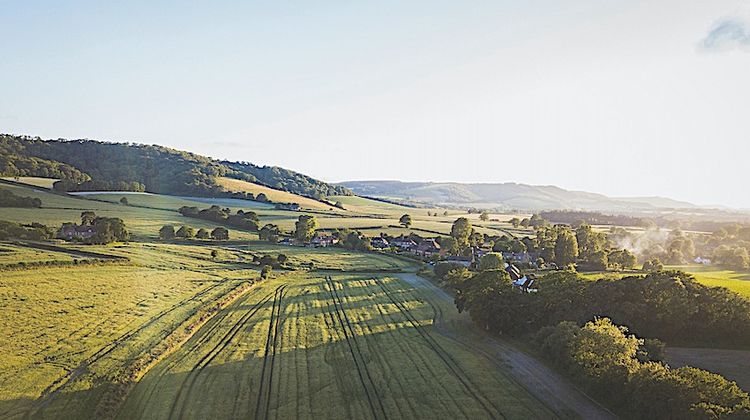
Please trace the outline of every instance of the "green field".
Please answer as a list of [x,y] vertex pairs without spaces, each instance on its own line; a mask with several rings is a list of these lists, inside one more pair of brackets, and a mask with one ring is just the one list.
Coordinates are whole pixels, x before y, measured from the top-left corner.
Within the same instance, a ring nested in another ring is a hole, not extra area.
[[447,418],[545,418],[553,415],[496,366],[445,336],[436,325],[455,312],[449,305],[430,299],[396,278],[349,275],[338,275],[329,280],[323,275],[294,273],[262,284],[215,317],[180,349],[162,361],[141,380],[129,396],[119,418],[151,417],[156,418]]

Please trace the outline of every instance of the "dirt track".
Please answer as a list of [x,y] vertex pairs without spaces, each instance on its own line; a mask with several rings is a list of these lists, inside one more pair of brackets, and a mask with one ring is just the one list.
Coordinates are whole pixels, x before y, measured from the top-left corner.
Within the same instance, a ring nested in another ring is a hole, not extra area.
[[[617,417],[589,397],[569,381],[553,371],[540,362],[519,350],[507,341],[500,338],[491,336],[475,327],[465,313],[450,325],[444,323],[441,312],[437,311],[436,330],[441,334],[457,342],[507,369],[516,381],[534,394],[537,398],[563,418],[578,417],[588,419],[612,419]],[[400,274],[399,277],[416,288],[430,290],[435,297],[453,303],[453,297],[427,280],[415,274]]]

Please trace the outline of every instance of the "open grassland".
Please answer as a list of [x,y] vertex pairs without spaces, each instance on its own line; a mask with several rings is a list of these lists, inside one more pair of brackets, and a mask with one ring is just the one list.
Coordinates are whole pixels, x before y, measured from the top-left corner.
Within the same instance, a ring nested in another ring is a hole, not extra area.
[[725,287],[749,299],[750,299],[750,272],[744,271],[725,270],[717,267],[698,265],[688,265],[686,266],[668,266],[667,269],[672,269],[681,270],[693,274],[699,282],[708,286],[721,287]]
[[443,333],[455,311],[448,303],[433,299],[396,278],[359,275],[338,275],[330,278],[312,273],[290,273],[260,284],[209,321],[185,345],[162,361],[140,380],[120,411],[120,418],[236,418],[551,418],[555,415],[508,377],[504,370]]
[[33,263],[62,262],[71,262],[76,258],[72,255],[68,253],[56,251],[33,248],[10,242],[0,242],[0,269],[4,267],[17,265],[19,263]]
[[106,193],[76,193],[76,195],[86,198],[110,202],[119,204],[122,197],[127,199],[129,205],[134,206],[146,207],[169,210],[176,210],[183,206],[194,206],[199,208],[203,208],[213,205],[218,205],[222,207],[228,207],[234,212],[240,209],[247,211],[256,211],[259,209],[272,209],[274,205],[267,203],[263,203],[250,200],[192,197],[185,197],[164,195],[147,193],[108,192]]
[[[82,211],[89,210],[94,211],[97,215],[107,217],[117,217],[123,219],[128,229],[135,239],[157,238],[159,229],[164,225],[169,224],[177,226],[188,225],[197,229],[202,228],[210,230],[217,226],[217,223],[198,219],[186,218],[179,214],[176,207],[172,210],[165,210],[128,206],[112,203],[89,200],[66,195],[61,195],[34,190],[24,187],[4,185],[0,184],[0,189],[7,189],[18,195],[38,197],[42,200],[42,208],[6,208],[0,207],[0,219],[18,223],[25,223],[38,222],[56,228],[65,222],[75,222],[80,223],[80,215]],[[257,238],[256,234],[229,228],[231,239],[250,239]],[[155,196],[161,198],[165,196]]]
[[314,268],[320,270],[328,270],[370,272],[415,269],[415,263],[409,260],[396,258],[388,255],[373,253],[366,253],[355,252],[333,247],[312,249],[304,247],[278,245],[257,241],[248,243],[249,244],[224,247],[228,251],[243,252],[251,255],[274,255],[283,254],[289,257],[289,266],[299,268],[312,263]]
[[[80,265],[61,267],[41,267],[3,272],[0,281],[0,348],[4,349],[0,362],[0,418],[19,418],[30,414],[67,418],[79,418],[85,413],[92,414],[112,383],[116,383],[135,360],[146,355],[195,313],[257,277],[257,273],[244,264],[240,266],[211,260],[209,247],[145,244],[132,244],[115,247],[79,247],[85,250],[130,257],[130,262],[112,265]],[[0,253],[0,263],[4,263],[5,255]]]
[[32,177],[3,177],[2,179],[32,186],[49,189],[52,189],[54,183],[59,180],[54,178]]
[[[681,266],[666,266],[665,270],[680,270],[692,274],[698,282],[707,286],[716,287],[723,287],[735,292],[750,300],[750,272],[729,270],[725,270],[714,266],[692,265],[683,265]],[[609,271],[604,272],[591,272],[579,273],[583,278],[594,281],[603,278],[613,278],[617,279],[629,275],[641,275],[645,273],[638,271],[623,272]]]
[[218,183],[228,191],[237,192],[249,192],[256,196],[262,193],[266,195],[268,199],[274,202],[291,203],[297,203],[303,208],[319,210],[335,211],[334,207],[312,199],[288,192],[277,190],[257,184],[245,181],[224,177],[218,178]]

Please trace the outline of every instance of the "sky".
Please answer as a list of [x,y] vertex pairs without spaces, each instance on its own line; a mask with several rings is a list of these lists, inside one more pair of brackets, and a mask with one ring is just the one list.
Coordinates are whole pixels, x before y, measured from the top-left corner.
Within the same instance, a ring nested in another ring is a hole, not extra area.
[[750,208],[747,183],[750,143],[750,0],[662,0],[388,1],[160,2],[0,1],[0,55],[0,132],[54,138],[81,138],[165,145],[218,158],[286,167],[328,181],[391,179],[410,181],[517,182],[602,193],[617,197],[658,195],[704,204]]

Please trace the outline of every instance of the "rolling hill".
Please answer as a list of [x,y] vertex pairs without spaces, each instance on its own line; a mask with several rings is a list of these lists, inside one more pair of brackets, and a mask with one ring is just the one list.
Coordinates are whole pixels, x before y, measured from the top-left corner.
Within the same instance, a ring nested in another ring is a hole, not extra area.
[[694,204],[659,197],[613,198],[600,194],[567,190],[554,186],[541,186],[513,183],[479,183],[475,184],[463,183],[406,182],[394,181],[351,181],[337,184],[352,190],[356,195],[386,198],[403,202],[452,207],[470,207],[508,210],[512,209],[525,210],[575,209],[601,211],[622,211],[649,210],[667,208],[696,208]]
[[228,177],[250,182],[304,196],[318,198],[330,195],[350,195],[350,191],[343,187],[331,185],[296,172],[279,167],[259,166],[244,162],[221,161],[192,153],[160,146],[129,143],[116,143],[87,140],[44,140],[33,137],[0,134],[0,176],[56,178],[62,180],[55,185],[56,190],[67,191],[144,191],[163,194],[215,197],[229,195],[217,180],[221,177]]

